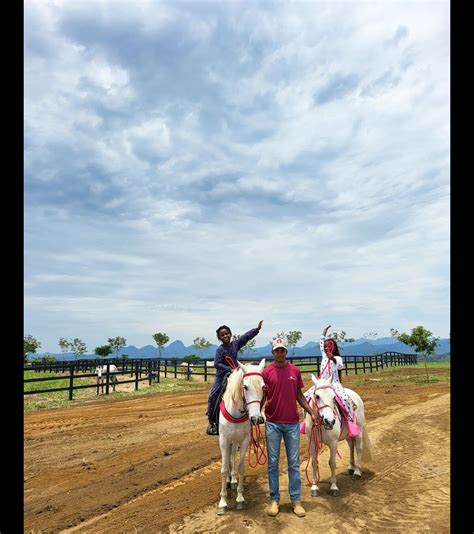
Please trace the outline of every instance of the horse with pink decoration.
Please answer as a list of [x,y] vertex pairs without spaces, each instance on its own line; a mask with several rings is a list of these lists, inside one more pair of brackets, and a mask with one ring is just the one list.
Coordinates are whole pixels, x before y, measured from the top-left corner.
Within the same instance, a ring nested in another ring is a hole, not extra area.
[[[313,426],[311,417],[306,413],[305,426],[305,431],[308,443],[308,456],[311,460],[312,470],[312,480],[309,479],[306,465],[306,474],[308,481],[311,485],[311,496],[319,496],[319,452],[322,448],[323,444],[327,445],[330,451],[329,465],[331,469],[331,484],[329,493],[333,496],[341,495],[336,483],[336,462],[337,446],[339,441],[346,440],[350,449],[350,457],[348,471],[354,481],[362,477],[362,464],[371,461],[370,442],[366,427],[363,401],[357,393],[347,388],[345,390],[349,398],[353,402],[356,426],[349,426],[350,422],[347,417],[342,416],[343,405],[339,398],[332,384],[332,376],[328,379],[317,379],[312,373],[311,377],[314,384],[314,389],[308,402],[319,415],[317,424]],[[355,458],[354,448],[358,454]]]

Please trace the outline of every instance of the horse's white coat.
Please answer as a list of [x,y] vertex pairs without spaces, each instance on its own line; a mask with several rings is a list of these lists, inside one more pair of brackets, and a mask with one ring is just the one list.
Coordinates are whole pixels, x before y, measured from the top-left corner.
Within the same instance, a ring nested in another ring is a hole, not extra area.
[[[99,394],[99,387],[101,386],[102,393],[104,390],[104,386],[106,385],[107,377],[107,365],[101,365],[96,368],[97,380],[97,394]],[[115,374],[119,372],[117,368],[114,364],[109,364],[109,380],[112,385],[114,391],[115,391],[115,387],[118,382],[117,375]]]
[[[248,410],[249,419],[241,423],[234,423],[227,420],[220,412],[219,419],[219,443],[221,451],[222,461],[221,473],[222,483],[218,508],[218,514],[225,513],[227,506],[227,480],[231,474],[231,486],[235,487],[237,481],[237,489],[236,508],[241,509],[244,503],[243,488],[246,452],[249,444],[250,432],[250,421],[252,417],[259,419],[260,413],[264,382],[262,377],[256,375],[243,378],[244,374],[254,372],[261,373],[266,365],[263,358],[258,366],[250,364],[244,365],[239,362],[239,367],[230,375],[225,392],[222,399],[226,409],[233,418],[241,418]],[[240,460],[237,467],[236,453],[238,448],[240,449]],[[242,396],[242,387],[244,392],[245,402]]]
[[[329,465],[331,469],[331,480],[330,493],[335,496],[340,494],[336,482],[336,455],[338,442],[345,439],[348,443],[350,450],[350,457],[348,469],[349,473],[353,474],[353,478],[360,478],[362,474],[362,460],[366,462],[370,461],[370,441],[367,433],[363,401],[357,393],[345,387],[347,394],[356,406],[356,421],[361,431],[355,438],[348,437],[347,430],[347,425],[343,425],[342,432],[340,419],[336,415],[336,404],[334,390],[330,388],[318,389],[315,393],[319,396],[318,405],[324,407],[320,411],[322,422],[321,430],[323,443],[329,447],[330,452]],[[312,496],[318,495],[316,454],[315,443],[311,440],[310,452],[312,468],[312,481],[311,492]],[[324,386],[331,386],[332,379],[323,379],[317,380],[315,376],[311,374],[313,382],[317,388]],[[306,414],[306,435],[308,442],[311,436],[312,420],[309,414]],[[357,459],[354,458],[354,445],[357,451]],[[314,399],[310,399],[310,405],[314,408]]]

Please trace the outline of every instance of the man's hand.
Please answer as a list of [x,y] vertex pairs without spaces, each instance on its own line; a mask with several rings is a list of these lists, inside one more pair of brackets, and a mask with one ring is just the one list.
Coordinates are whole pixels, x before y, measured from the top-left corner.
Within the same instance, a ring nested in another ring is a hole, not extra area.
[[310,414],[312,421],[313,425],[316,425],[317,421],[317,416],[315,412],[313,411],[311,411]]

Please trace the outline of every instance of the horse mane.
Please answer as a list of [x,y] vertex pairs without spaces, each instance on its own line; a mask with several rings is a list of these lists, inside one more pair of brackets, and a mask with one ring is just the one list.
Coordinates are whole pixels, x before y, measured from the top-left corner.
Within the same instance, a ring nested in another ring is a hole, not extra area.
[[240,367],[230,375],[227,381],[227,385],[223,397],[224,402],[226,401],[233,400],[236,402],[241,400],[241,392],[243,377],[243,372]]
[[[230,375],[228,379],[226,389],[224,393],[223,398],[224,402],[231,400],[238,402],[242,400],[242,392],[243,372],[240,367]],[[252,364],[246,364],[247,372],[253,372],[259,368]],[[248,378],[251,385],[257,385],[253,383],[259,379],[255,375]]]

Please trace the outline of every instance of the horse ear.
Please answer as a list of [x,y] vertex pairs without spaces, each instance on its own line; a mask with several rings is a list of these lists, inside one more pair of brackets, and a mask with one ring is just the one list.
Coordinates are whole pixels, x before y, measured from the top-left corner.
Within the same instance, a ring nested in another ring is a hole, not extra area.
[[240,369],[242,369],[242,370],[245,374],[247,371],[246,367],[239,361],[237,361],[237,363]]
[[311,378],[315,386],[316,384],[317,386],[317,380],[314,374],[311,374]]
[[259,366],[259,372],[262,372],[265,366],[265,358],[263,358],[260,363]]

